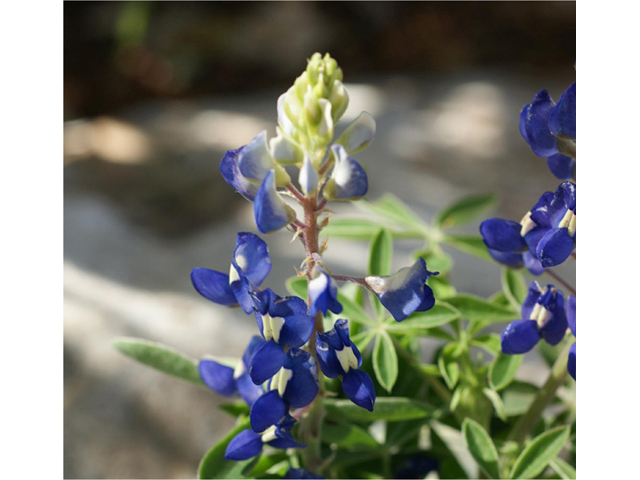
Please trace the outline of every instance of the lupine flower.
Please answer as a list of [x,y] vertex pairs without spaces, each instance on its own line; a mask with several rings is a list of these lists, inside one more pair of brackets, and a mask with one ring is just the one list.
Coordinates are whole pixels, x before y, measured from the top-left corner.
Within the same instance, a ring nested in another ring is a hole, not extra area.
[[237,150],[229,150],[223,157],[220,164],[220,171],[225,181],[248,200],[253,201],[257,193],[259,186],[242,175],[238,167],[238,157],[244,146]]
[[349,335],[348,320],[340,319],[335,322],[334,328],[327,333],[317,333],[316,342],[316,351],[319,365],[323,373],[330,378],[341,378],[343,391],[353,403],[369,411],[373,411],[376,396],[373,382],[367,373],[359,369],[362,363],[362,357],[356,345],[351,342]]
[[393,275],[384,277],[374,276],[365,277],[365,282],[374,292],[382,304],[392,315],[396,321],[400,322],[416,311],[426,311],[432,308],[436,302],[432,289],[425,283],[430,276],[439,275],[439,272],[431,272],[427,270],[424,258],[419,258],[413,266],[403,268]]
[[488,251],[492,258],[497,262],[511,268],[518,269],[524,267],[533,275],[538,276],[544,272],[544,268],[541,263],[534,254],[533,254],[528,250],[522,253],[502,252],[488,248]]
[[280,229],[293,222],[296,218],[295,211],[285,203],[281,196],[276,189],[276,175],[274,170],[270,170],[265,176],[254,200],[254,216],[258,230],[262,233],[270,233]]
[[376,123],[372,116],[367,112],[362,112],[345,130],[335,142],[336,145],[342,145],[348,154],[354,154],[366,148],[374,138],[376,130]]
[[221,395],[230,397],[239,393],[245,402],[250,406],[259,398],[264,394],[264,389],[259,385],[254,384],[250,377],[249,372],[250,359],[257,347],[264,343],[263,339],[255,335],[251,340],[236,368],[234,369],[215,360],[207,358],[203,359],[199,362],[198,369],[201,379],[208,388]]
[[[319,388],[316,363],[313,357],[305,351],[297,348],[290,348],[286,353],[282,367],[271,378],[268,384],[268,391],[254,402],[251,408],[250,417],[252,427],[254,431],[261,432],[280,421],[290,408],[302,408],[311,403],[317,395]],[[251,361],[254,366],[256,361],[255,356]]]
[[293,469],[295,468],[290,468],[282,479],[301,479],[305,480],[320,479],[324,479],[325,477],[320,476],[303,468]]
[[308,288],[310,300],[310,314],[313,318],[318,312],[322,312],[326,316],[328,310],[338,314],[342,312],[343,307],[337,299],[337,283],[321,268],[316,266],[315,271],[317,272],[317,276],[309,282]]
[[267,289],[259,294],[257,303],[258,309],[255,313],[256,320],[261,333],[266,342],[255,351],[251,364],[250,373],[254,383],[261,384],[277,373],[285,363],[285,347],[301,347],[308,341],[312,333],[314,324],[313,319],[309,316],[306,303],[298,297],[288,297],[282,298],[274,294],[271,290]]
[[270,427],[263,432],[257,433],[249,429],[242,431],[231,440],[227,447],[224,458],[227,460],[239,461],[251,458],[259,454],[265,444],[277,449],[302,448],[306,445],[298,443],[294,440],[291,434],[291,429],[296,421],[290,415],[286,414],[284,418],[277,424]]
[[238,167],[241,174],[246,178],[252,180],[257,183],[261,183],[265,177],[270,171],[274,171],[274,180],[276,185],[283,186],[289,184],[291,180],[285,169],[274,160],[268,147],[265,130],[259,134],[248,144],[242,148],[238,155]]
[[324,189],[323,193],[326,198],[337,200],[352,200],[363,196],[367,193],[368,187],[368,180],[363,168],[354,158],[348,155],[346,149],[341,145],[333,145],[331,149],[335,159],[335,164],[331,176]]
[[549,227],[536,246],[536,254],[543,266],[548,267],[558,265],[565,261],[575,248],[576,234],[576,184],[567,181],[560,185],[549,205],[545,220]]
[[573,170],[575,166],[576,110],[576,84],[574,83],[561,96],[560,102],[556,105],[546,90],[539,91],[530,104],[525,105],[520,115],[520,130],[521,134],[536,155],[547,158],[547,162],[549,169],[556,177],[564,180],[573,178]]
[[[567,300],[567,305],[566,309],[568,325],[575,338],[576,336],[576,297],[570,294]],[[576,342],[574,342],[570,348],[569,353],[567,365],[568,371],[571,376],[576,380]]]
[[236,245],[229,274],[224,273],[200,267],[192,269],[191,280],[196,290],[207,299],[219,304],[227,306],[233,306],[239,304],[244,311],[248,314],[254,311],[253,299],[254,289],[260,285],[269,274],[271,267],[271,263],[268,248],[265,242],[257,236],[251,233],[242,232],[237,235]]
[[563,294],[552,285],[543,288],[535,281],[530,284],[529,290],[521,309],[522,319],[512,322],[505,327],[501,335],[502,352],[506,354],[522,354],[531,350],[542,338],[551,345],[556,345],[563,339],[567,328],[567,319],[565,311]]

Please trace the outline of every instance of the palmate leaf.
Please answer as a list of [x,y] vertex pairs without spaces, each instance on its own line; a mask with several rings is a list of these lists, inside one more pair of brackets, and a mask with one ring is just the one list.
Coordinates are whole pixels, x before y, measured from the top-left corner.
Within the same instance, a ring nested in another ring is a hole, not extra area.
[[374,411],[370,412],[354,404],[350,400],[344,399],[337,399],[327,398],[324,403],[328,416],[336,421],[366,422],[370,422],[378,420],[384,420],[392,422],[396,421],[413,420],[428,418],[434,416],[435,412],[435,408],[427,403],[403,397],[382,397],[376,399]]
[[498,453],[494,444],[486,430],[478,423],[467,417],[462,424],[462,429],[466,444],[469,451],[476,462],[489,478],[500,479]]
[[517,458],[510,473],[510,479],[523,478],[533,478],[539,475],[551,461],[555,459],[562,449],[569,438],[571,428],[568,426],[562,426],[547,431],[533,439],[525,448]]
[[453,228],[467,223],[473,220],[483,214],[496,203],[497,197],[491,193],[486,195],[476,195],[463,198],[446,207],[438,213],[435,220],[435,224],[441,228]]
[[200,386],[204,386],[199,374],[197,361],[178,351],[170,347],[158,343],[136,338],[119,338],[113,341],[113,346],[125,355],[136,360],[141,363],[167,374],[177,377]]

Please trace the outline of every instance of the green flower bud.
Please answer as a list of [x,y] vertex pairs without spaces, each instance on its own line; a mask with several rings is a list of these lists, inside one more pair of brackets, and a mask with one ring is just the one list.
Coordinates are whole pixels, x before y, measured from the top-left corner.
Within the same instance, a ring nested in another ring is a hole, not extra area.
[[335,80],[331,89],[331,92],[329,96],[329,100],[332,106],[332,116],[335,124],[342,116],[346,110],[348,106],[349,100],[348,94],[344,86],[341,81]]
[[324,73],[319,74],[318,82],[313,88],[313,93],[317,99],[324,98],[329,98],[329,90],[326,85],[324,81]]
[[313,94],[312,89],[309,87],[305,95],[303,109],[304,119],[311,131],[317,130],[311,127],[317,127],[317,126],[320,121],[322,113],[320,107],[316,98]]
[[306,92],[309,85],[308,75],[306,71],[296,79],[294,83],[294,87],[297,98],[301,105],[304,101],[304,96]]

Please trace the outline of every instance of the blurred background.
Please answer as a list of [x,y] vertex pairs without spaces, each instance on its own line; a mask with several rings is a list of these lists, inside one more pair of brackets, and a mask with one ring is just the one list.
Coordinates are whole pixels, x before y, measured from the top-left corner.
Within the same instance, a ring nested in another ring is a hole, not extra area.
[[[518,113],[540,88],[547,88],[555,99],[575,78],[575,2],[552,2],[343,2],[64,2],[64,190],[65,478],[194,478],[200,457],[232,426],[234,420],[216,408],[223,400],[214,394],[145,368],[118,354],[110,344],[115,336],[138,336],[169,344],[196,358],[209,354],[239,356],[256,329],[254,318],[206,301],[192,289],[188,273],[196,265],[227,271],[238,231],[255,231],[251,205],[224,183],[217,166],[225,151],[244,145],[263,129],[275,134],[276,100],[303,70],[313,52],[330,52],[343,69],[351,103],[344,120],[354,119],[364,108],[374,116],[378,126],[376,140],[357,157],[366,164],[370,182],[369,200],[391,191],[428,220],[447,203],[470,193],[499,192],[502,200],[496,214],[519,220],[544,190],[554,190],[558,183],[518,134]],[[456,265],[452,275],[458,289],[488,297],[500,288],[499,268],[452,250]],[[289,244],[288,233],[267,236],[274,266],[266,285],[283,294],[283,284],[303,258],[302,246]],[[334,239],[325,258],[337,273],[364,274],[367,245]],[[542,383],[540,360],[530,353],[521,373],[534,383]],[[393,267],[406,265],[415,243],[398,242]],[[337,214],[356,212],[352,206],[339,206]]]

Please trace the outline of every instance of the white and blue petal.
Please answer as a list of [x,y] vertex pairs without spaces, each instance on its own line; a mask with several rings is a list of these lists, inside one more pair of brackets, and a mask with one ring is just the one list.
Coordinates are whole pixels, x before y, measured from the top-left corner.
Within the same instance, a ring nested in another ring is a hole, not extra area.
[[272,340],[269,340],[255,349],[250,361],[249,371],[251,378],[256,385],[261,385],[276,374],[282,367],[284,363],[286,355],[282,347]]
[[316,267],[318,274],[315,278],[310,281],[308,287],[309,297],[311,302],[310,307],[310,314],[313,318],[319,311],[326,315],[328,310],[338,314],[342,311],[343,307],[337,299],[337,284],[322,268]]
[[282,298],[275,296],[269,307],[269,315],[272,317],[281,318],[284,320],[279,334],[278,343],[292,347],[300,347],[308,341],[313,331],[314,323],[313,318],[309,315],[307,306],[305,301],[298,297],[293,296]]
[[563,293],[549,285],[546,291],[542,294],[538,302],[544,310],[547,318],[542,322],[538,321],[538,328],[541,336],[545,341],[551,345],[556,345],[564,338],[568,325],[566,315]]
[[[281,396],[294,408],[301,408],[311,403],[317,395],[319,388],[317,373],[317,366],[313,357],[305,351],[297,348],[292,348],[288,350],[278,381],[278,391],[282,391]],[[271,388],[275,388],[272,384]]]
[[309,159],[308,155],[305,154],[303,164],[299,173],[299,183],[302,191],[305,195],[309,195],[317,189],[319,178],[318,174],[316,170]]
[[271,262],[268,247],[266,243],[255,234],[244,232],[237,233],[236,246],[233,258],[234,264],[253,286],[259,286],[267,277],[271,269]]
[[272,158],[277,162],[281,164],[294,164],[299,162],[302,158],[303,153],[299,145],[296,144],[289,136],[284,134],[280,128],[277,128],[277,136],[269,140],[269,147]]
[[522,304],[521,309],[521,315],[523,319],[531,319],[534,308],[542,294],[542,289],[537,281],[532,281],[529,286],[528,292],[526,297]]
[[528,247],[521,233],[523,229],[523,225],[514,221],[498,218],[491,218],[482,222],[480,226],[480,231],[483,241],[489,249],[495,250],[501,252],[518,252],[523,250]]
[[257,193],[259,186],[249,180],[241,174],[238,165],[238,158],[240,153],[244,147],[237,150],[229,150],[223,157],[220,164],[220,171],[225,181],[233,188],[241,194],[248,200],[253,201]]
[[346,129],[340,136],[336,142],[336,144],[344,146],[344,147],[349,154],[353,154],[366,148],[374,138],[376,130],[376,123],[372,116],[367,112],[362,112]]
[[198,365],[198,371],[201,379],[206,386],[217,393],[224,396],[234,396],[237,392],[236,382],[234,378],[234,369],[226,365],[221,364],[211,359],[202,359]]
[[347,397],[355,404],[371,412],[373,411],[376,397],[374,385],[370,377],[365,371],[357,369],[351,369],[344,377],[342,383],[342,388]]
[[258,230],[262,233],[269,233],[280,229],[284,227],[295,220],[296,215],[292,208],[287,205],[277,191],[276,187],[275,170],[271,170],[266,174],[254,201],[254,216]]
[[501,337],[501,342],[502,352],[506,354],[522,354],[531,350],[538,342],[540,338],[536,321],[534,320],[517,320],[507,325],[502,332]]
[[232,439],[228,445],[225,454],[224,459],[237,461],[246,460],[256,456],[261,452],[263,445],[261,435],[249,429],[248,429],[241,432]]
[[238,155],[238,167],[242,175],[257,182],[261,182],[268,172],[275,168],[275,163],[268,148],[266,136],[268,132],[262,131],[248,144],[242,148]]
[[576,83],[574,83],[564,91],[557,104],[553,108],[550,114],[548,125],[549,129],[552,134],[565,139],[576,139]]
[[200,267],[192,269],[191,276],[191,280],[194,287],[201,295],[209,300],[222,305],[229,306],[236,305],[238,302],[234,293],[230,286],[229,278],[228,274]]
[[262,433],[271,426],[279,422],[285,415],[287,408],[286,402],[280,397],[277,390],[271,390],[263,395],[255,401],[251,407],[250,414],[250,421],[253,430],[258,433]]
[[230,267],[229,280],[229,285],[239,305],[246,314],[251,314],[254,310],[253,289],[250,283],[237,266],[236,266],[234,261]]
[[324,192],[326,198],[338,200],[347,200],[362,197],[368,192],[368,180],[365,172],[361,165],[352,157],[348,155],[345,149],[342,145],[333,145],[331,149],[335,158],[335,164],[330,178],[325,187]]
[[368,276],[365,281],[377,296],[382,304],[392,315],[396,321],[401,321],[416,311],[426,311],[434,305],[435,301],[432,290],[424,283],[431,275],[435,275],[439,272],[428,272],[424,258],[419,258],[413,266],[400,269],[397,273],[387,277]]

